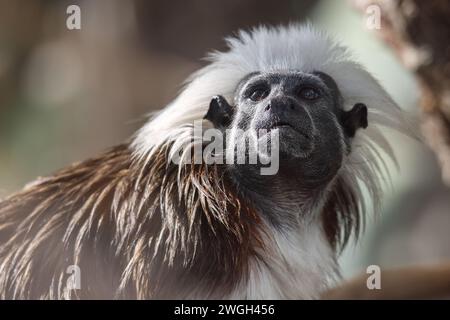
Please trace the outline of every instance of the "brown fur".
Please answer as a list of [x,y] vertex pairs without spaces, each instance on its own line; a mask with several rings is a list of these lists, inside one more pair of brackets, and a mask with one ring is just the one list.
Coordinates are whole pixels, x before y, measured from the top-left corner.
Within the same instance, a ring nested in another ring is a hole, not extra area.
[[[225,297],[248,273],[248,262],[250,258],[260,259],[257,253],[264,249],[260,217],[249,205],[243,201],[226,177],[226,171],[223,166],[186,165],[178,172],[179,167],[166,160],[170,144],[166,144],[156,150],[145,160],[133,160],[132,152],[127,145],[120,145],[100,156],[71,166],[35,183],[0,203],[0,297],[4,299],[63,298],[67,277],[67,266],[75,264],[81,268],[81,290],[72,291],[71,298],[92,299],[115,298],[139,299],[158,298],[192,298],[201,297],[218,298]],[[346,189],[342,179],[338,179],[323,212],[324,228],[333,247],[346,240],[353,227],[359,225],[359,212],[356,199],[350,189]]]
[[[253,254],[259,238],[256,229],[258,218],[231,193],[218,167],[208,168],[204,165],[188,166],[183,170],[180,187],[176,184],[177,167],[166,161],[166,150],[160,150],[145,164],[132,161],[131,152],[126,145],[113,148],[102,156],[74,165],[38,182],[0,203],[0,298],[62,298],[66,277],[66,268],[73,263],[81,267],[82,290],[78,291],[77,298],[149,298],[188,297],[195,294],[194,288],[205,288],[211,296],[219,296],[227,292],[239,279],[239,275],[245,274],[245,260]],[[215,293],[219,287],[221,293]]]

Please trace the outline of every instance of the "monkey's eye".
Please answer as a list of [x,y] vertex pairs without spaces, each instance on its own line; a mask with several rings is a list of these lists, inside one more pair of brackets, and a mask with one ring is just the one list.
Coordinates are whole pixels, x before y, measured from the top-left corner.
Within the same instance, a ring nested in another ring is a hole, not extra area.
[[249,97],[252,101],[256,102],[260,101],[265,98],[269,94],[269,90],[265,88],[256,88],[249,93]]
[[320,92],[316,89],[312,87],[304,87],[299,90],[299,96],[304,99],[309,100],[314,100],[319,98],[320,96]]

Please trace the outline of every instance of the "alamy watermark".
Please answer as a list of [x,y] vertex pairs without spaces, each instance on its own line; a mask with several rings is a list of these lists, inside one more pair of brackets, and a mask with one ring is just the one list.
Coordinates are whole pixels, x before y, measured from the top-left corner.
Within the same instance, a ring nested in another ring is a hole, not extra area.
[[77,5],[69,5],[66,10],[66,12],[68,16],[66,20],[66,26],[68,30],[80,30],[81,28],[81,8]]
[[379,5],[377,5],[373,4],[368,6],[365,11],[366,15],[365,17],[366,23],[366,27],[371,30],[375,29],[380,31],[381,27],[381,9]]
[[193,131],[193,135],[182,142],[174,146],[169,159],[172,163],[178,164],[205,164],[209,165],[216,164],[250,164],[259,166],[261,175],[275,175],[279,169],[279,129],[268,130],[264,129],[258,130],[250,130],[228,129],[223,131],[213,128],[203,129],[202,121],[194,121]]
[[81,289],[81,270],[79,266],[75,265],[71,265],[67,267],[66,272],[69,276],[66,281],[66,285],[63,292],[63,296],[65,300],[70,300],[71,298],[72,291]]
[[377,265],[371,265],[367,267],[366,272],[366,273],[371,275],[367,277],[366,284],[366,285],[369,290],[381,290],[381,268]]

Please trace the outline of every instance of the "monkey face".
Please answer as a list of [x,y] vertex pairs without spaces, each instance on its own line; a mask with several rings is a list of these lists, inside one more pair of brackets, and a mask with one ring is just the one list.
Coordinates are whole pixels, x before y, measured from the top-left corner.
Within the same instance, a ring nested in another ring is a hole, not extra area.
[[341,166],[345,153],[350,151],[351,139],[358,128],[367,126],[367,108],[362,104],[357,104],[351,111],[345,112],[342,107],[342,98],[335,82],[330,76],[320,72],[306,73],[294,71],[289,72],[253,73],[244,78],[238,86],[235,95],[235,107],[230,107],[223,97],[215,97],[212,102],[206,118],[210,119],[218,127],[229,128],[233,131],[245,132],[245,134],[234,134],[232,139],[239,140],[246,139],[255,144],[272,143],[272,131],[277,130],[279,139],[277,149],[279,153],[280,169],[288,172],[300,174],[303,181],[311,181],[317,183],[330,180]]
[[[283,159],[307,158],[313,150],[318,132],[313,117],[313,113],[319,114],[324,105],[328,104],[326,93],[321,83],[311,75],[291,72],[293,73],[272,73],[264,74],[260,73],[252,75],[242,85],[236,96],[237,114],[236,126],[241,129],[254,131],[259,140],[263,139],[274,130],[278,130],[279,138],[279,152]],[[324,114],[320,117],[324,118],[328,115]]]

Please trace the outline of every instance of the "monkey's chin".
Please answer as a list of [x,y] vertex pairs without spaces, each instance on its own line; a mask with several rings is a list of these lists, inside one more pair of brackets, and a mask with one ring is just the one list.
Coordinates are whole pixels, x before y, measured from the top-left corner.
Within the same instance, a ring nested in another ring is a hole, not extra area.
[[[273,152],[278,153],[280,159],[303,159],[308,157],[312,153],[314,146],[313,140],[307,135],[289,126],[280,126],[272,129],[266,134],[258,139],[259,146],[263,144],[267,141],[268,151],[270,153],[274,156]],[[278,139],[270,132],[273,130],[277,130],[278,134]]]

